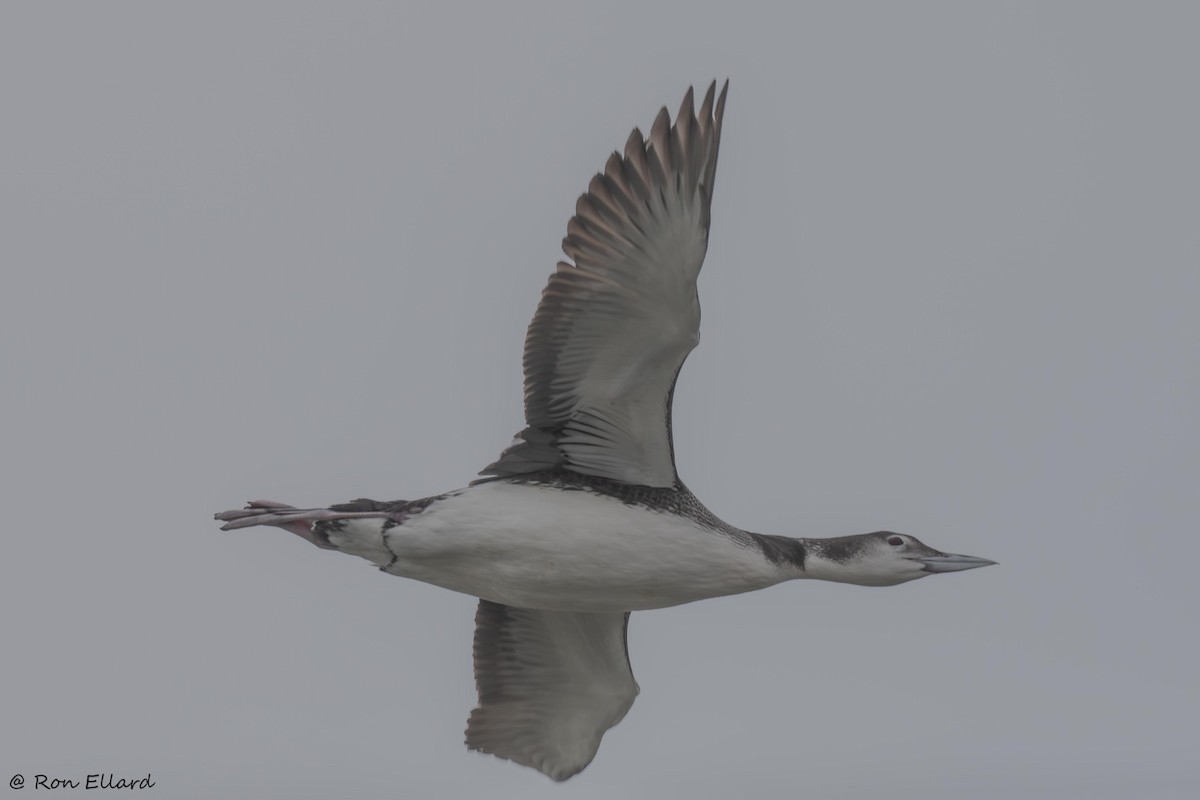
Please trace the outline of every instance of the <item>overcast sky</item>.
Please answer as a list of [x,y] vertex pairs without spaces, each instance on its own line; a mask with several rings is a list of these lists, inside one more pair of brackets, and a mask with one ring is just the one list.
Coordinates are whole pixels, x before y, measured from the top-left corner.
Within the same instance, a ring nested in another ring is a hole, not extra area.
[[[1181,798],[1198,796],[1200,484],[1200,108],[1196,101],[1198,11],[1171,3],[823,3],[782,13],[749,3],[445,4],[5,4],[0,12],[0,152],[3,556],[0,560],[3,678],[0,694],[0,775],[61,776],[154,774],[156,798],[666,797]],[[465,485],[521,428],[521,340],[578,195],[615,147],[693,84],[731,77],[708,258],[700,282],[704,339],[685,367],[676,393],[675,436],[681,476],[718,515],[749,530],[811,537],[898,529],[941,549],[994,558],[1001,566],[881,590],[797,581],[764,592],[633,615],[629,647],[642,695],[585,772],[564,786],[461,745],[473,693],[470,652],[475,599],[394,577],[271,528],[220,534],[210,515],[256,497],[317,506],[358,497],[415,498]]]

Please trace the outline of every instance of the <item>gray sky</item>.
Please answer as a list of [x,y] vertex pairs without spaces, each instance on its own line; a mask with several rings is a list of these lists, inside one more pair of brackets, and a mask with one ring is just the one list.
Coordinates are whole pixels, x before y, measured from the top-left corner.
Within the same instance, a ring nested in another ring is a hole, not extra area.
[[[0,587],[5,652],[0,700],[0,775],[154,774],[156,798],[485,795],[489,797],[756,796],[943,798],[1179,798],[1196,796],[1200,435],[1200,236],[1197,12],[1185,4],[825,4],[781,13],[748,3],[604,4],[455,9],[399,4],[4,4],[0,19],[3,411],[0,442],[6,537]],[[464,751],[461,733],[474,698],[469,659],[474,599],[389,576],[270,528],[220,534],[210,514],[258,497],[316,506],[360,496],[410,499],[464,485],[521,428],[521,340],[577,196],[613,148],[693,84],[732,78],[705,272],[703,341],[684,369],[675,399],[680,473],[717,514],[750,530],[822,537],[887,528],[916,534],[937,548],[995,558],[1002,566],[882,590],[798,581],[764,592],[634,616],[629,642],[642,696],[587,771],[560,788],[532,771]]]

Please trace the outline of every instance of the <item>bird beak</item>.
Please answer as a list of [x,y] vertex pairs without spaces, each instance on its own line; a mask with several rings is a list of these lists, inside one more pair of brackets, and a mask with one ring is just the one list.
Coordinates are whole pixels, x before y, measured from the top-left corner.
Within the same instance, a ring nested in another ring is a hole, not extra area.
[[996,564],[997,562],[982,558],[957,554],[939,554],[928,556],[918,557],[914,560],[924,564],[923,570],[930,573],[943,573],[961,571]]

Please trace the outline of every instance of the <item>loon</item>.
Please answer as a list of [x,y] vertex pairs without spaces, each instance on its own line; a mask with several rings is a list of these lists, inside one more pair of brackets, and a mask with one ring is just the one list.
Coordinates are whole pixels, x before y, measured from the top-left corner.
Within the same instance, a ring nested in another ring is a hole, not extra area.
[[689,491],[676,472],[671,430],[671,405],[677,374],[699,337],[698,273],[704,260],[728,80],[715,100],[714,80],[696,112],[690,88],[673,123],[663,107],[646,137],[635,128],[621,153],[615,151],[578,200],[562,246],[567,257],[550,276],[528,330],[523,357],[525,428],[479,478],[465,488],[413,501],[358,501],[306,510],[265,500],[214,515],[226,531],[264,524],[285,529],[320,547],[362,557],[384,572],[479,597],[472,650],[479,705],[469,714],[466,746],[524,765],[562,782],[593,761],[605,732],[624,718],[639,691],[626,649],[629,613],[746,592],[801,578],[880,587],[990,565],[992,560],[937,551],[908,534],[885,531],[832,538],[794,538],[743,531],[720,520]]

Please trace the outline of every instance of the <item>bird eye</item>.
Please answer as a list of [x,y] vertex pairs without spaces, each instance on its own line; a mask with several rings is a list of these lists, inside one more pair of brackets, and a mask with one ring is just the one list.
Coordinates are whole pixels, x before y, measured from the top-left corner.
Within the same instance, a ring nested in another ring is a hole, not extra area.
[[904,540],[898,536],[893,536],[888,539],[888,543],[893,546],[900,546],[904,544]]

